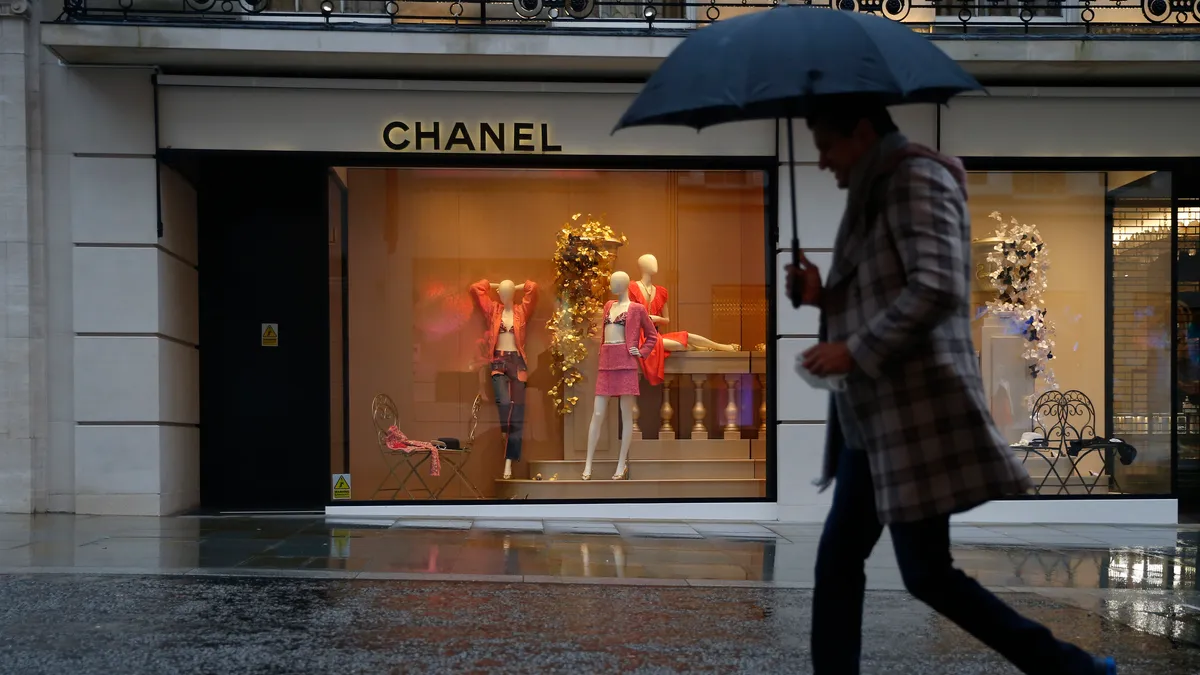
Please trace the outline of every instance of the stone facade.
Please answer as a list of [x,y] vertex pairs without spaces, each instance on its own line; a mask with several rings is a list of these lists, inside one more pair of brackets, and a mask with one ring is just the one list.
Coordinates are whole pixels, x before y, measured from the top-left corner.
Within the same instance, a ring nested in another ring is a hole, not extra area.
[[46,461],[48,434],[46,397],[47,323],[45,222],[42,213],[40,84],[35,25],[29,20],[29,5],[23,0],[0,0],[0,271],[0,467],[0,511],[29,512],[46,508]]

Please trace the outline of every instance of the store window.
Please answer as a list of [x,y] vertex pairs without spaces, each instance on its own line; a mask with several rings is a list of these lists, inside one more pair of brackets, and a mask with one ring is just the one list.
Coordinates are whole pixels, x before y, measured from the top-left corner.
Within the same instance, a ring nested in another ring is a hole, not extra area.
[[1171,175],[1166,172],[973,172],[969,180],[975,277],[973,329],[988,401],[997,424],[1034,479],[1039,495],[1087,495],[1170,494],[1172,463],[1172,231]]
[[[353,500],[523,500],[754,499],[766,495],[766,352],[768,316],[765,173],[761,171],[650,171],[349,168],[345,171],[349,208],[345,231],[347,324],[346,421]],[[630,346],[645,352],[646,358],[632,357]]]

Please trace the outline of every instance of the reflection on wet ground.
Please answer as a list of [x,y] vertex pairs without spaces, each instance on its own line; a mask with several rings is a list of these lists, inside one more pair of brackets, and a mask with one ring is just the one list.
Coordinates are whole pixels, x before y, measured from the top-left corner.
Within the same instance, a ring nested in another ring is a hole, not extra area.
[[[495,582],[513,584],[573,584],[810,589],[820,527],[814,524],[459,520],[335,521],[319,516],[137,518],[133,517],[0,516],[0,574],[183,575],[194,577],[276,577],[372,581],[398,580]],[[963,570],[993,589],[1036,593],[1054,602],[1089,611],[1158,636],[1200,644],[1200,604],[1196,576],[1200,527],[1045,526],[956,526],[953,531],[955,559]],[[887,534],[868,562],[868,588],[880,591],[903,590]]]
[[[341,522],[320,517],[196,517],[160,518],[45,516],[0,516],[0,569],[11,571],[59,570],[127,572],[286,571],[327,576],[446,574],[513,578],[540,577],[601,580],[643,579],[803,586],[810,583],[820,529],[818,524],[459,520],[393,520]],[[967,572],[991,587],[1195,591],[1200,528],[1089,526],[956,526],[953,531],[955,560]],[[886,533],[868,563],[870,584],[879,589],[901,588],[889,538]]]
[[[702,672],[809,673],[810,591],[784,588],[712,588],[374,581],[341,579],[106,576],[41,574],[0,577],[0,670],[25,673],[691,673]],[[907,675],[966,675],[1016,673],[987,648],[901,592],[875,591],[867,594],[862,672]],[[1005,593],[1003,599],[1085,649],[1118,657],[1124,675],[1171,675],[1200,672],[1200,650],[1135,630],[1090,613],[1028,593]]]

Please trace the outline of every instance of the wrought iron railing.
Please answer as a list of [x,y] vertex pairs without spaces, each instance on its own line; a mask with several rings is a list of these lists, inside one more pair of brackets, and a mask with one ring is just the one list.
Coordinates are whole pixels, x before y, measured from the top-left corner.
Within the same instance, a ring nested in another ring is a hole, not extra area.
[[[654,31],[691,28],[750,12],[764,11],[781,3],[776,0],[268,0],[65,0],[61,22],[189,23],[230,25],[236,22],[321,24],[330,27],[399,27],[417,24],[438,24],[462,27],[496,26],[527,30],[584,28]],[[1129,35],[1200,32],[1200,0],[814,0],[804,3],[830,9],[877,14],[905,24],[920,32],[1006,35],[1105,34]]]

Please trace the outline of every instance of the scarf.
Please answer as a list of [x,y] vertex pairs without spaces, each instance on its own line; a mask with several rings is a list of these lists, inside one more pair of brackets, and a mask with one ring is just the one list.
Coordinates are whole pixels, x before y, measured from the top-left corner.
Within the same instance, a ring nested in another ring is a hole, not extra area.
[[907,137],[897,131],[881,137],[874,145],[856,164],[850,172],[846,207],[839,227],[835,245],[834,256],[835,261],[842,259],[845,247],[851,235],[861,219],[877,180],[884,173],[893,168],[890,158],[910,144]]
[[439,452],[441,446],[437,443],[410,440],[395,424],[388,429],[385,440],[385,445],[389,450],[403,452],[408,455],[415,451],[425,451],[430,453],[430,475],[434,477],[440,476],[441,464]]

